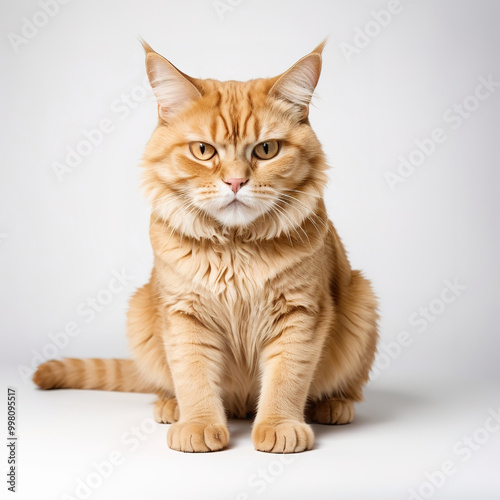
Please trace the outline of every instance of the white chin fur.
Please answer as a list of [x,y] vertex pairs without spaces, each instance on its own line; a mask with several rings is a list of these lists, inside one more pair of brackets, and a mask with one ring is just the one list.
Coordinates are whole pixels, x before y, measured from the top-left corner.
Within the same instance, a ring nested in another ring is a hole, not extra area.
[[239,204],[233,204],[217,210],[214,216],[218,220],[224,225],[229,227],[246,226],[255,220],[260,215],[258,210]]
[[[269,201],[260,200],[250,191],[245,188],[241,189],[244,193],[240,191],[236,197],[226,185],[219,185],[219,196],[216,197],[204,203],[204,208],[210,215],[216,219],[226,227],[243,227],[247,226],[267,211],[270,205]],[[238,201],[232,204],[236,200]]]

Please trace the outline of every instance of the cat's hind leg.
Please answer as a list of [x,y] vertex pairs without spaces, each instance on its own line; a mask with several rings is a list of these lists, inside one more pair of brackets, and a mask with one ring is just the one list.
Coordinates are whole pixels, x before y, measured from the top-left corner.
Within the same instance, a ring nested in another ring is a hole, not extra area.
[[340,398],[326,398],[312,405],[309,413],[309,417],[311,421],[322,424],[338,424],[338,425],[351,423],[354,418],[354,403],[352,400]]
[[175,397],[167,397],[158,399],[155,403],[154,412],[154,418],[157,423],[166,423],[168,424],[173,423],[179,420],[179,411],[177,401]]
[[336,318],[335,323],[325,346],[324,355],[318,366],[310,389],[307,416],[312,421],[323,424],[347,424],[354,420],[354,403],[362,400],[363,387],[367,383],[371,366],[375,356],[377,337],[377,302],[368,280],[363,277],[359,271],[353,271],[348,288],[335,296],[336,308]]

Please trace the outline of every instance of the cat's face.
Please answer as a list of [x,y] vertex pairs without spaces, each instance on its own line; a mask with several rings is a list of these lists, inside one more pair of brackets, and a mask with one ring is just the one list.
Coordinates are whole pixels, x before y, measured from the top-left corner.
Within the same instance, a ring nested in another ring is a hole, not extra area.
[[159,124],[148,145],[145,156],[146,184],[152,191],[156,213],[185,230],[187,226],[203,219],[205,224],[210,220],[225,228],[246,227],[263,220],[290,226],[307,216],[317,201],[324,184],[324,160],[319,144],[307,120],[308,104],[318,79],[321,61],[319,50],[307,56],[280,77],[242,82],[220,82],[212,80],[196,80],[181,73],[167,61],[146,46],[150,80],[158,101]]

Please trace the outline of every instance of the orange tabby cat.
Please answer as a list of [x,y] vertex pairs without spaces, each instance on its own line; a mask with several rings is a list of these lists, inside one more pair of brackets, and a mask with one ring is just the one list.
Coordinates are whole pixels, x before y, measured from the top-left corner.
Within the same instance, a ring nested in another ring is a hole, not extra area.
[[228,444],[227,418],[256,413],[252,436],[256,450],[281,453],[301,452],[313,446],[313,433],[305,418],[324,424],[347,424],[354,419],[353,403],[360,400],[375,353],[377,337],[376,301],[368,281],[351,269],[341,242],[326,213],[323,198],[327,166],[324,155],[308,120],[308,107],[321,71],[322,44],[280,76],[243,82],[194,79],[184,74],[144,43],[148,76],[158,103],[159,121],[144,154],[144,184],[152,202],[150,236],[155,258],[151,280],[132,297],[128,318],[128,334],[134,360],[71,359],[53,360],[40,365],[33,379],[41,388],[72,388],[154,392],[159,396],[154,412],[157,422],[171,423],[167,439],[170,447],[180,451],[201,452],[220,450]]

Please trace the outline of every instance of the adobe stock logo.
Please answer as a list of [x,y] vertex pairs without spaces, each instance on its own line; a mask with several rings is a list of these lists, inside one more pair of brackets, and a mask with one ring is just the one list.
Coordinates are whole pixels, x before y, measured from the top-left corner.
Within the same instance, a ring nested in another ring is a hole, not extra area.
[[119,120],[123,121],[143,102],[151,95],[148,78],[145,76],[141,83],[131,88],[129,92],[121,94],[119,98],[114,99],[109,106],[110,113],[106,116],[99,120],[95,127],[88,129],[83,129],[80,134],[82,137],[72,146],[67,146],[65,158],[61,161],[54,161],[51,166],[54,173],[60,183],[64,181],[67,176],[78,168],[86,158],[92,154],[105,140],[110,134],[116,130]]
[[[47,336],[49,340],[39,350],[31,349],[32,358],[28,366],[20,364],[17,368],[18,374],[25,385],[30,384],[31,378],[38,365],[50,359],[59,358],[64,350],[67,349],[73,338],[81,335],[84,326],[80,320],[76,319],[65,323],[64,327],[54,332],[50,332]],[[95,320],[115,299],[119,295],[129,288],[134,280],[134,276],[128,274],[123,268],[120,272],[113,270],[106,286],[100,289],[94,294],[88,297],[76,306],[75,311],[76,316],[83,319],[84,323],[89,324]]]
[[120,435],[120,446],[112,450],[103,458],[98,461],[93,461],[90,465],[90,472],[75,478],[73,491],[69,494],[65,493],[60,496],[60,500],[86,500],[91,498],[95,491],[106,485],[111,477],[120,466],[126,463],[131,453],[134,453],[141,447],[142,443],[149,439],[160,427],[150,416],[140,421],[139,425],[133,425]]
[[33,14],[30,19],[26,17],[21,18],[22,24],[20,31],[20,34],[13,32],[9,32],[7,37],[13,50],[16,54],[20,51],[20,47],[29,43],[30,40],[37,36],[40,30],[46,26],[59,12],[61,6],[68,4],[71,0],[41,0],[37,3],[41,8]]
[[213,0],[213,6],[220,20],[224,20],[227,13],[233,12],[243,1],[244,0]]
[[414,140],[415,147],[405,155],[399,155],[396,169],[384,171],[384,177],[391,191],[395,191],[398,186],[405,183],[416,171],[416,169],[424,165],[429,158],[438,150],[439,146],[445,143],[450,137],[450,131],[456,131],[480,108],[483,103],[491,98],[500,86],[500,81],[495,80],[493,74],[489,74],[487,78],[480,75],[477,79],[479,82],[471,93],[466,96],[461,102],[455,103],[442,113],[442,119],[445,126],[436,127],[425,137]]
[[448,479],[459,471],[462,464],[466,463],[472,459],[490,439],[492,435],[500,431],[500,407],[496,409],[494,408],[488,408],[488,415],[484,420],[482,426],[478,427],[470,434],[466,434],[453,445],[452,450],[454,457],[460,457],[460,462],[453,458],[449,458],[442,461],[438,469],[431,472],[424,472],[426,480],[420,483],[418,487],[408,489],[408,500],[425,500],[431,498],[438,490],[444,486]]
[[346,60],[350,63],[355,55],[359,55],[362,51],[370,45],[374,39],[378,37],[393,21],[395,17],[402,13],[404,9],[404,5],[398,0],[390,0],[387,4],[385,9],[375,11],[371,11],[371,19],[367,21],[363,27],[356,27],[353,35],[352,43],[344,42],[340,42],[340,48]]
[[389,368],[393,361],[399,358],[405,349],[413,344],[415,340],[415,334],[419,334],[425,332],[461,295],[468,288],[456,279],[452,280],[445,279],[444,285],[438,297],[433,298],[427,303],[419,308],[410,315],[408,320],[409,324],[414,330],[407,331],[407,330],[400,331],[394,340],[381,344],[378,349],[378,353],[372,368],[370,379],[372,381],[379,377],[381,373]]
[[242,491],[237,494],[236,500],[249,500],[263,494],[267,489],[271,485],[284,473],[288,465],[292,464],[295,460],[295,456],[283,454],[270,461],[265,468],[261,467],[257,472],[251,474],[248,478],[247,483],[251,491]]

